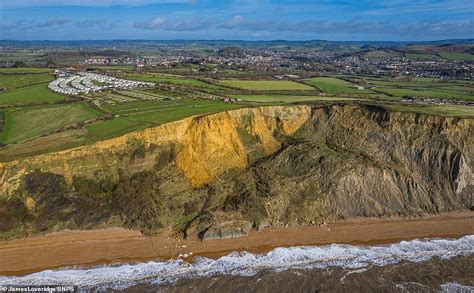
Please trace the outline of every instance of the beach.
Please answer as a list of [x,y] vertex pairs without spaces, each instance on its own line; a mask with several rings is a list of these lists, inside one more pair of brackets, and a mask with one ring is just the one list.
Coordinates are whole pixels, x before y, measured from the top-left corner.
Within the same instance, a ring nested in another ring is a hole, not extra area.
[[170,233],[156,237],[143,236],[140,232],[119,228],[84,231],[63,231],[22,239],[0,242],[0,274],[5,276],[22,275],[54,268],[79,265],[84,266],[129,262],[140,262],[150,260],[164,260],[181,257],[191,262],[194,256],[204,256],[210,258],[217,258],[233,251],[246,251],[254,253],[263,253],[279,247],[323,245],[335,243],[343,244],[364,245],[385,244],[420,238],[456,238],[474,234],[474,211],[463,211],[416,219],[405,219],[397,218],[383,219],[366,218],[338,221],[324,225],[287,227],[272,227],[257,231],[251,231],[248,236],[218,240],[201,241],[197,238],[183,240]]

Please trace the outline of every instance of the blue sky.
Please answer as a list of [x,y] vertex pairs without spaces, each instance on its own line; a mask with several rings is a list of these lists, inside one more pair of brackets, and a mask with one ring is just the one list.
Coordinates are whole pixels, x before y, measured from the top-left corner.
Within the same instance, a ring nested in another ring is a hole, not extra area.
[[301,0],[165,0],[0,0],[0,39],[35,40],[44,39],[55,40],[104,39],[221,39],[256,40],[273,40],[277,39],[298,40],[323,39],[328,40],[379,40],[412,41],[474,37],[474,0],[423,0],[413,1],[401,0],[371,1],[323,0],[319,1]]

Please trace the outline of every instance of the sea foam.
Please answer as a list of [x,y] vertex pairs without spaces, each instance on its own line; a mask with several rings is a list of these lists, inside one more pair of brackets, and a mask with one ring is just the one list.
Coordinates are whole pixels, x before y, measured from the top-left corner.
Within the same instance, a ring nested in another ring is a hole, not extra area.
[[474,253],[474,234],[457,239],[431,239],[404,241],[395,244],[375,246],[359,246],[335,244],[326,246],[303,246],[283,248],[277,248],[267,253],[261,254],[254,254],[247,252],[234,252],[215,260],[201,257],[196,258],[194,262],[189,263],[179,259],[174,259],[167,261],[152,261],[141,263],[107,265],[87,268],[83,267],[72,267],[54,270],[48,270],[19,277],[0,277],[0,285],[41,285],[45,284],[66,285],[76,285],[83,289],[94,288],[101,290],[110,289],[123,289],[144,283],[159,284],[174,282],[186,278],[197,278],[223,274],[250,276],[264,270],[281,271],[292,269],[303,269],[337,267],[349,269],[356,269],[367,268],[371,266],[383,266],[403,261],[424,262],[436,256],[445,259],[461,255],[465,256]]

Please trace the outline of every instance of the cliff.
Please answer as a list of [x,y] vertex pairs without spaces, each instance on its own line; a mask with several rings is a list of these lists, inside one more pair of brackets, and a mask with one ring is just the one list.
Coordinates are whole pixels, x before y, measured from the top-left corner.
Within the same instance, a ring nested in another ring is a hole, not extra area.
[[[99,178],[110,178],[117,181],[120,171],[131,175],[138,172],[152,169],[155,165],[157,157],[160,153],[159,147],[175,145],[177,152],[176,163],[194,187],[198,187],[209,182],[213,177],[233,168],[243,168],[248,166],[248,155],[257,149],[261,149],[268,155],[279,149],[280,143],[273,137],[278,134],[291,135],[309,118],[310,108],[306,106],[282,107],[275,107],[242,109],[205,116],[189,118],[157,127],[131,133],[117,138],[99,142],[93,145],[6,163],[0,163],[0,191],[2,196],[9,196],[19,187],[22,176],[34,170],[38,170],[62,175],[70,185],[74,177]],[[239,132],[244,135],[258,137],[252,149],[247,149],[239,136]]]
[[313,224],[340,218],[364,216],[418,216],[473,207],[474,181],[473,169],[474,159],[473,120],[422,115],[410,113],[389,112],[381,108],[365,106],[337,106],[312,108],[308,106],[281,106],[237,110],[188,119],[133,133],[94,145],[0,164],[0,230],[4,238],[23,236],[27,233],[74,228],[83,229],[108,226],[126,226],[153,234],[170,227],[185,235],[196,234],[205,239],[237,236],[269,225]]

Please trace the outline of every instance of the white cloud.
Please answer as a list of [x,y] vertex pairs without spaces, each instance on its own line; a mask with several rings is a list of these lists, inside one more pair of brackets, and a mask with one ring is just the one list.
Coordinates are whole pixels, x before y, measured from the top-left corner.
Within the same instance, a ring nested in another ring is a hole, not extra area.
[[119,5],[136,6],[148,4],[173,3],[195,3],[197,0],[0,0],[0,8],[28,7],[47,6],[108,6]]
[[215,24],[215,19],[206,17],[196,18],[192,17],[190,18],[175,20],[171,20],[165,17],[160,16],[150,21],[134,22],[133,27],[140,29],[153,30],[157,29],[161,29],[169,31],[192,31],[201,30],[205,29],[210,28]]

